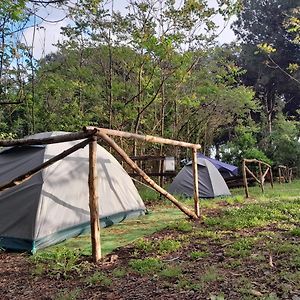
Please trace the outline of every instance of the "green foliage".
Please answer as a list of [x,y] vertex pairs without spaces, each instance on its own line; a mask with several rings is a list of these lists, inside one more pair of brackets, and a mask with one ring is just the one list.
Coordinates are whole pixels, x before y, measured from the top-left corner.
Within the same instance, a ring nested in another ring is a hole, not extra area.
[[32,262],[35,267],[33,271],[34,276],[35,275],[48,274],[53,277],[60,278],[60,277],[65,278],[70,277],[73,273],[80,274],[80,263],[79,259],[81,254],[78,250],[74,250],[63,247],[59,248],[52,252],[41,253],[35,254],[32,258]]
[[239,125],[235,130],[235,135],[233,139],[229,142],[221,147],[222,160],[235,165],[240,166],[243,158],[252,159],[257,159],[272,165],[272,162],[266,155],[262,150],[258,149],[257,145],[258,143],[256,135],[259,129],[255,125],[249,126],[245,126]]
[[158,241],[152,241],[144,239],[140,239],[135,242],[134,245],[137,250],[147,254],[152,252],[156,252],[157,254],[162,255],[170,253],[176,251],[182,247],[182,243],[179,241],[168,237]]
[[226,202],[232,205],[235,204],[241,204],[245,202],[245,200],[244,196],[240,195],[236,195],[236,196],[226,198]]
[[250,204],[241,208],[231,208],[225,211],[224,215],[221,217],[208,218],[204,220],[206,224],[212,226],[218,226],[225,229],[238,229],[254,227],[260,227],[265,226],[274,222],[286,220],[289,221],[297,220],[300,216],[299,209],[300,201],[296,199],[297,200],[292,200],[278,201],[274,200],[267,203]]
[[300,228],[299,227],[295,227],[297,228],[292,228],[294,229],[290,230],[290,234],[294,236],[300,237]]
[[222,294],[218,294],[220,295],[210,295],[210,300],[225,300],[224,295]]
[[153,258],[149,257],[150,258],[140,259],[133,259],[129,261],[129,266],[134,270],[144,275],[147,274],[153,274],[157,273],[163,269],[164,265],[161,261],[161,260],[157,258]]
[[287,31],[292,34],[293,38],[293,43],[298,44],[300,44],[300,26],[299,11],[299,7],[293,9],[290,14],[285,20],[284,25]]
[[196,260],[204,258],[210,255],[209,254],[209,253],[202,251],[194,251],[190,253],[190,257],[194,260]]
[[160,199],[159,193],[152,189],[153,188],[145,187],[144,185],[138,184],[137,186],[139,193],[141,197],[145,203],[153,203],[157,202],[162,203],[164,202],[164,199]]
[[151,241],[147,240],[143,238],[142,239],[138,239],[134,244],[135,248],[142,251],[146,253],[153,251],[155,248],[155,244]]
[[24,0],[15,1],[6,0],[2,0],[0,4],[0,16],[3,17],[5,16],[8,20],[9,18],[13,21],[19,21],[24,17],[23,13],[25,8],[26,1]]
[[181,248],[182,246],[181,242],[170,238],[166,238],[161,240],[160,240],[157,247],[158,249],[158,253],[162,254],[166,254],[169,253],[174,252]]
[[55,294],[55,299],[58,300],[75,300],[79,297],[81,292],[80,289],[68,290],[65,289],[61,291],[56,295]]
[[270,143],[271,147],[269,149],[270,157],[272,154],[272,158],[276,165],[285,165],[291,167],[300,167],[300,144],[299,140],[300,136],[299,132],[300,126],[298,122],[287,120],[280,114],[276,120],[275,120],[272,134],[270,136]]
[[189,280],[185,278],[181,278],[180,280],[179,278],[177,285],[178,289],[183,290],[181,289],[187,290],[191,290],[196,292],[200,290],[201,290],[202,286],[198,281],[196,282]]
[[102,272],[95,272],[95,273],[90,276],[91,277],[86,278],[85,282],[92,286],[97,285],[101,286],[106,287],[110,286],[112,284],[112,280],[106,275]]
[[186,220],[182,220],[180,221],[174,222],[174,223],[169,225],[168,228],[171,229],[176,230],[182,232],[191,232],[193,230],[193,226],[192,223]]
[[162,270],[158,275],[164,278],[177,279],[181,277],[182,273],[182,269],[180,267],[176,266],[168,266]]
[[299,9],[298,5],[296,1],[274,0],[258,1],[250,0],[244,2],[243,10],[240,11],[236,20],[233,26],[236,34],[241,42],[241,51],[237,58],[239,66],[247,70],[243,77],[243,81],[246,85],[254,88],[256,96],[259,100],[263,108],[259,115],[256,115],[256,123],[261,122],[259,138],[258,142],[259,148],[265,152],[271,160],[276,161],[277,156],[273,151],[277,145],[272,148],[272,136],[277,135],[276,130],[273,123],[283,110],[286,114],[285,118],[288,122],[294,118],[299,122],[299,117],[297,110],[299,107],[298,99],[300,94],[298,77],[299,73],[299,45],[296,41],[299,36],[299,32],[297,28]]
[[267,246],[271,252],[278,254],[286,254],[288,253],[292,255],[299,256],[300,254],[300,250],[298,246],[298,244],[287,241],[279,243],[277,241],[276,243],[271,241],[272,242],[267,243]]
[[202,283],[206,283],[214,281],[221,280],[222,278],[222,276],[220,276],[216,268],[214,267],[209,267],[199,279]]
[[226,254],[232,257],[245,257],[250,256],[250,251],[252,248],[254,244],[254,242],[252,238],[248,238],[244,237],[246,238],[241,238],[239,239],[231,245],[230,246],[226,251]]
[[115,277],[120,278],[125,277],[127,273],[127,270],[125,268],[119,267],[117,268],[116,268],[112,271],[112,275]]
[[272,48],[272,45],[265,43],[261,43],[263,44],[258,44],[258,46],[257,46],[260,51],[264,53],[269,54],[276,52],[276,50],[273,46]]

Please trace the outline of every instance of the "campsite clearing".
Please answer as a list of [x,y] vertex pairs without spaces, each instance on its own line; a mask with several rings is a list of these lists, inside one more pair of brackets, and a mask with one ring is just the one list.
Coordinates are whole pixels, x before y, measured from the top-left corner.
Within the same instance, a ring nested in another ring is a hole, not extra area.
[[[102,262],[95,266],[86,255],[90,255],[89,236],[72,239],[63,244],[43,250],[30,257],[24,254],[0,252],[0,299],[258,299],[300,299],[300,180],[289,184],[276,184],[273,190],[268,185],[263,195],[257,186],[250,189],[253,198],[245,200],[242,189],[232,191],[232,197],[201,201],[204,218],[202,222],[196,223],[186,220],[184,215],[164,202],[160,203],[156,199],[150,207],[150,214],[135,220],[129,220],[121,224],[102,230],[102,241],[104,253],[109,253]],[[185,204],[193,205],[192,201]]]

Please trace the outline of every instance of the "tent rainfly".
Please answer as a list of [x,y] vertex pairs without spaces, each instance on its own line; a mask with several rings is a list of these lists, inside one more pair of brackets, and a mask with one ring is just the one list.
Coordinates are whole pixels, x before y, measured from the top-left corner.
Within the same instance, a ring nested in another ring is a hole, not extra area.
[[[75,152],[38,173],[28,180],[18,185],[0,193],[0,247],[10,249],[25,250],[33,252],[37,250],[81,234],[89,230],[90,225],[88,177],[89,167],[89,149],[86,147]],[[127,218],[141,215],[145,213],[145,207],[131,179],[115,158],[98,144],[97,151],[97,159],[99,194],[99,214],[101,227],[106,227],[122,221]],[[6,148],[0,152],[0,185],[10,182],[14,178],[38,166],[44,162],[78,143],[80,141],[73,141],[42,146],[27,146]],[[65,133],[59,132],[48,132],[34,135],[27,138],[45,138]]]
[[210,161],[218,170],[225,180],[226,179],[234,176],[238,176],[238,167],[220,161],[206,156],[200,153],[198,153],[197,156],[199,158],[203,158]]
[[[230,195],[230,192],[223,178],[220,173],[217,169],[209,160],[203,158],[197,157],[198,171],[198,176],[199,196],[202,198],[213,198],[213,197]],[[188,197],[193,197],[194,188],[193,185],[193,177],[192,162],[189,162],[184,166],[174,179],[170,186],[168,190],[171,194],[177,194],[182,195]]]

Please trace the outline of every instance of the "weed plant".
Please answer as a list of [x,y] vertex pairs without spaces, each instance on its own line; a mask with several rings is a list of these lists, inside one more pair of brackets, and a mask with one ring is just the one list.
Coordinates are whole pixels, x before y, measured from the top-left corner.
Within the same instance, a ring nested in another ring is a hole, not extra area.
[[117,268],[112,271],[112,275],[115,277],[120,278],[125,277],[127,273],[127,270],[125,268],[119,267]]
[[177,279],[182,276],[182,269],[178,266],[168,266],[162,270],[159,274],[159,276],[164,277],[162,278]]
[[190,253],[190,256],[192,260],[196,260],[204,258],[210,255],[209,254],[209,253],[202,251],[194,251]]
[[56,295],[55,294],[55,299],[58,300],[76,300],[79,296],[81,292],[80,289],[75,289],[70,291],[65,289],[61,291]]
[[177,251],[179,249],[183,246],[182,245],[180,241],[175,240],[168,238],[167,238],[160,241],[159,242],[157,246],[159,255],[160,254],[166,254]]
[[112,281],[108,276],[101,272],[95,272],[95,273],[90,276],[91,277],[86,278],[85,282],[89,284],[88,285],[92,286],[97,285],[99,285],[103,287],[107,287],[111,285],[112,283]]
[[129,261],[129,266],[135,271],[139,273],[144,275],[149,274],[153,274],[157,273],[162,270],[164,266],[163,262],[159,259],[158,258],[154,258],[148,257],[150,258],[140,259],[133,259]]
[[181,232],[191,232],[193,230],[193,226],[191,222],[185,220],[181,220],[179,221],[169,225],[168,228],[174,230]]
[[72,272],[80,273],[80,264],[79,260],[80,256],[80,251],[74,251],[70,249],[66,248],[58,248],[52,252],[43,252],[39,254],[34,255],[31,259],[35,267],[33,271],[33,275],[41,275],[46,273],[57,278],[61,277],[66,278],[70,276]]

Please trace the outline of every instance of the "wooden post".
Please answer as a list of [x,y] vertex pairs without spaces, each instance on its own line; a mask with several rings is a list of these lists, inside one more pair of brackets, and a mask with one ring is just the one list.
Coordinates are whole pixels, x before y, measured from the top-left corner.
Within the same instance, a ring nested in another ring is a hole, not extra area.
[[106,134],[98,130],[97,135],[97,136],[101,138],[120,155],[125,162],[139,175],[151,186],[158,192],[163,195],[168,199],[183,212],[189,217],[194,219],[198,219],[197,215],[192,211],[183,205],[173,196],[161,187],[154,182],[147,174],[136,165],[134,161],[130,159],[130,158],[125,152],[125,151],[118,146],[113,139],[112,139]]
[[293,182],[292,181],[292,168],[288,168],[289,177],[288,178],[289,183]]
[[193,177],[194,183],[193,181],[194,187],[194,204],[195,214],[199,217],[200,217],[200,213],[199,198],[199,190],[198,177],[198,173],[197,154],[197,150],[196,148],[192,148],[192,161]]
[[89,178],[88,182],[89,186],[89,197],[90,219],[91,233],[92,253],[93,261],[96,262],[101,258],[100,230],[99,214],[98,195],[98,184],[97,179],[98,181],[97,172],[97,138],[93,136],[93,140],[89,144]]
[[246,164],[245,159],[243,159],[242,166],[243,179],[244,185],[245,190],[246,198],[249,198],[249,192],[247,180],[246,171]]
[[257,163],[259,164],[259,171],[260,183],[262,192],[264,192],[264,180],[262,172],[262,169],[261,162]]
[[273,175],[271,166],[269,170],[270,171],[270,175],[271,187],[274,188]]
[[281,169],[280,165],[278,170],[279,178],[279,183],[282,184],[281,179],[281,175],[282,177],[281,173]]

